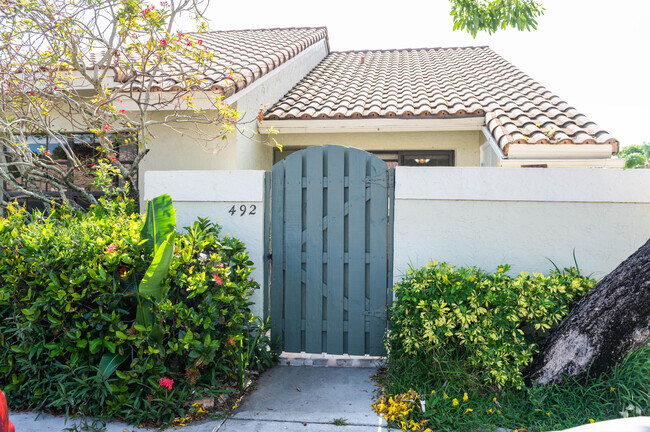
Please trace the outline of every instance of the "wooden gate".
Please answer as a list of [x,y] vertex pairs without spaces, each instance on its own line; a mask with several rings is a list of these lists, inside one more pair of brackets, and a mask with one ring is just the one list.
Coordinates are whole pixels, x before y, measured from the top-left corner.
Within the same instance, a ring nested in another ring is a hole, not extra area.
[[338,146],[310,147],[292,154],[275,165],[272,170],[270,311],[272,335],[284,352],[296,352],[362,355],[385,355],[383,337],[386,330],[389,293],[392,283],[392,254],[389,249],[392,245],[388,206],[392,175],[384,161],[362,150]]

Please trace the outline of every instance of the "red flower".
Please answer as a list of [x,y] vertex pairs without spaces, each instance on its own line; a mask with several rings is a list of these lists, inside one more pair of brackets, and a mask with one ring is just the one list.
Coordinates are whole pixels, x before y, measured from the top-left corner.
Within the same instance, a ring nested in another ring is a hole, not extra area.
[[104,124],[103,126],[104,130],[107,130],[111,127],[107,124]]
[[116,246],[112,244],[108,246],[106,250],[106,253],[112,253],[116,252]]
[[120,276],[124,276],[126,274],[127,270],[125,267],[120,267],[118,270],[118,274],[119,272]]
[[96,166],[96,163],[93,163],[89,166],[92,168]]
[[121,113],[125,113],[125,111],[126,110],[122,109],[118,111]]
[[166,46],[168,43],[166,39],[162,39],[160,42],[161,45]]
[[214,273],[213,276],[214,280],[217,285],[222,285],[222,281],[218,274]]
[[43,153],[47,156],[52,156],[51,152],[48,150]]
[[200,39],[196,42],[200,45],[202,45],[203,41]]
[[163,387],[167,388],[168,390],[172,390],[172,389],[174,382],[173,380],[165,377],[164,377],[159,380],[159,384]]
[[109,156],[108,159],[114,162],[117,162],[117,159],[115,157]]
[[29,94],[28,92],[29,96],[34,96],[34,92],[29,92]]

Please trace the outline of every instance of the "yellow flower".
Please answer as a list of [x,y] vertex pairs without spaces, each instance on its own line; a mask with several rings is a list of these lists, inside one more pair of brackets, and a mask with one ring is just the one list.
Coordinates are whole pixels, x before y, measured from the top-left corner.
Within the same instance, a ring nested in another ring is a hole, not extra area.
[[610,392],[614,392],[616,389],[617,388],[611,387],[610,388]]
[[468,400],[468,394],[465,392],[463,396],[462,401],[465,402]]
[[594,423],[595,421],[595,420],[590,418],[589,421],[590,423]]
[[455,406],[457,406],[459,403],[457,399],[455,397],[452,401],[452,405]]
[[432,395],[435,394],[435,390],[432,390],[431,393]]
[[445,391],[443,391],[443,398],[445,399],[449,398]]
[[495,402],[497,402],[497,398],[495,396],[493,399],[493,402],[497,403]]
[[467,408],[465,412],[465,414],[470,413],[468,412],[473,412],[473,409],[469,408]]

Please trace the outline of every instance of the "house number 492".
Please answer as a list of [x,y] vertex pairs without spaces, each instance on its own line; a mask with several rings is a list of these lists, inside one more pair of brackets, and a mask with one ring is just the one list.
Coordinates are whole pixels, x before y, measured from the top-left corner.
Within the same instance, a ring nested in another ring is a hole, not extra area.
[[237,208],[236,209],[236,205],[233,205],[228,212],[229,213],[234,217],[237,213],[241,217],[245,215],[246,214],[251,215],[255,215],[256,213],[256,205],[252,204],[250,206],[244,205],[246,204],[242,204]]

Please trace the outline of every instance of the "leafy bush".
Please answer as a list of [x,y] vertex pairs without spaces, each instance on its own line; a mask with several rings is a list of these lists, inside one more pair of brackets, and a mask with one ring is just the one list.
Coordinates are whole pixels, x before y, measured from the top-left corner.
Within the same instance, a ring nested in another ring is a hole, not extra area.
[[[438,372],[442,381],[450,379],[463,368],[468,375],[488,385],[522,387],[523,381],[520,369],[529,363],[544,332],[560,322],[568,313],[570,306],[595,285],[595,280],[580,276],[579,271],[573,268],[560,272],[556,271],[548,276],[523,273],[513,278],[507,275],[508,266],[501,266],[493,275],[475,267],[455,269],[446,263],[431,262],[423,268],[409,270],[405,278],[394,287],[396,299],[391,314],[391,329],[388,341],[390,361],[395,364],[414,358],[423,360],[432,372]],[[453,368],[446,367],[453,362]]]
[[251,264],[243,243],[230,236],[219,237],[219,226],[200,219],[186,233],[176,236],[174,257],[168,277],[163,282],[166,292],[165,300],[154,303],[154,314],[160,321],[164,336],[160,345],[149,337],[150,328],[135,324],[138,301],[138,284],[151,261],[151,255],[145,253],[140,233],[143,222],[141,216],[130,212],[131,203],[118,200],[106,203],[85,214],[63,209],[53,210],[49,215],[37,214],[30,216],[20,209],[11,208],[6,219],[0,219],[0,357],[0,381],[13,409],[34,409],[123,419],[135,423],[168,423],[194,410],[185,402],[219,394],[241,386],[247,371],[267,367],[273,360],[263,326],[250,312],[248,297],[259,285],[250,278]]
[[399,364],[392,364],[381,378],[385,396],[380,397],[373,407],[375,411],[396,427],[403,430],[432,431],[470,431],[506,429],[534,432],[563,430],[592,422],[631,416],[648,415],[650,411],[650,346],[646,345],[630,355],[608,373],[597,376],[566,376],[562,385],[553,385],[525,387],[519,390],[507,387],[499,389],[489,386],[468,384],[468,380],[462,368],[456,368],[454,378],[443,382],[432,376],[429,364],[413,358],[405,359]]

